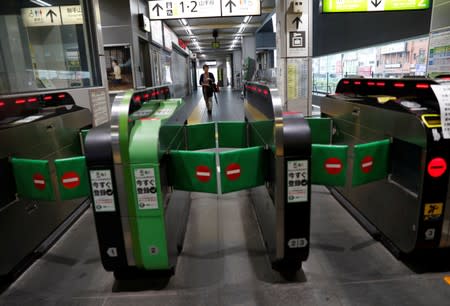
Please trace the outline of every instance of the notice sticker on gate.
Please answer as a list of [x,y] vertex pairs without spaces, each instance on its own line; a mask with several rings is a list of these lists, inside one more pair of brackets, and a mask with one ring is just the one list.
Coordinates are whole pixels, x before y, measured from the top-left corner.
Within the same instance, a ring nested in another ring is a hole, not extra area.
[[112,179],[110,170],[90,170],[91,185],[95,212],[111,212],[115,211],[114,195],[113,188]]
[[436,85],[432,84],[431,87],[438,101],[440,109],[440,114],[442,129],[443,139],[450,139],[450,84],[444,84]]
[[306,202],[308,201],[308,160],[299,160],[295,161],[287,161],[287,178],[286,182],[287,186],[287,203]]
[[139,168],[134,170],[136,192],[137,196],[138,204],[139,209],[158,209],[158,198],[154,168]]

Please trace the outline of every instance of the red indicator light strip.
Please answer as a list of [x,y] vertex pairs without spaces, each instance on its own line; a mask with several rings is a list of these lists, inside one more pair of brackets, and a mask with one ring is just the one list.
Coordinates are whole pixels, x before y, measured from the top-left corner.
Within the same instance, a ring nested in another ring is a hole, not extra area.
[[43,100],[46,101],[48,101],[52,99],[52,96],[44,96]]
[[141,97],[139,96],[135,96],[134,99],[135,102],[141,102]]
[[257,89],[258,93],[261,93],[262,92],[261,88],[259,88]]
[[151,96],[147,93],[145,94],[144,95],[144,99],[147,99]]
[[368,82],[367,85],[370,86],[374,86],[375,84],[375,82]]
[[160,93],[160,91],[156,91],[156,95],[159,95]]
[[268,90],[265,89],[263,92],[264,95],[268,95]]
[[35,98],[28,98],[27,102],[28,101],[30,103],[37,102],[37,98],[33,97]]
[[346,84],[350,84],[350,81],[346,80],[344,80],[343,83]]
[[58,98],[63,99],[65,98],[65,94],[60,94],[59,93]]
[[0,101],[0,107],[6,106],[4,105],[6,104],[2,101]]
[[417,85],[416,83],[416,88],[421,89],[428,89],[430,87],[429,84],[423,83],[418,83]]
[[385,86],[385,82],[377,82],[376,85],[378,86],[382,86],[380,87]]
[[22,104],[26,102],[26,100],[24,99],[19,99],[14,102],[17,104]]
[[399,88],[404,88],[405,86],[405,84],[403,83],[394,83],[394,87]]
[[361,85],[361,81],[356,81],[355,80],[354,85]]

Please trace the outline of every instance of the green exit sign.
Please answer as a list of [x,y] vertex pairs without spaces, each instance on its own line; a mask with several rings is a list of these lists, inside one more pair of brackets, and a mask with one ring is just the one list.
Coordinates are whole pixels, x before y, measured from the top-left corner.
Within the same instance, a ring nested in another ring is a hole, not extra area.
[[421,10],[430,8],[430,0],[322,0],[322,12],[326,13],[347,12],[352,12],[391,11],[414,10]]

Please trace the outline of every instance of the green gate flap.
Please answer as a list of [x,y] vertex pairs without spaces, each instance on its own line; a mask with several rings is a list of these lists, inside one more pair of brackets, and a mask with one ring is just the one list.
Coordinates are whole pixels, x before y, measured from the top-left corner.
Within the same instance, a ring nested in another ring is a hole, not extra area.
[[308,117],[304,119],[306,119],[308,123],[311,130],[312,139],[312,143],[315,144],[330,144],[331,142],[331,136],[332,122],[330,118],[310,117]]
[[[75,157],[55,160],[55,164],[57,176],[58,186],[60,194],[62,200],[68,200],[82,197],[86,197],[90,195],[90,190],[87,172],[87,169],[84,156]],[[101,190],[107,192],[108,189],[112,190],[112,186],[109,188],[106,186]]]
[[170,171],[171,183],[174,189],[189,191],[205,192],[210,193],[217,193],[217,180],[216,171],[215,152],[202,152],[180,151],[173,150],[170,154]]
[[187,132],[187,144],[189,150],[196,150],[214,148],[215,146],[215,125],[214,121],[209,123],[189,125],[186,126]]
[[388,161],[390,140],[386,139],[386,140],[377,141],[365,144],[355,145],[354,150],[352,185],[355,186],[386,178],[388,173]]
[[252,147],[250,148],[240,149],[219,153],[221,172],[221,183],[222,193],[226,193],[258,186],[264,184],[264,166],[265,166],[263,153],[264,151],[262,147]]
[[247,146],[247,137],[246,122],[218,122],[219,147],[226,148],[243,148]]
[[54,196],[48,161],[44,160],[37,160],[13,158],[12,162],[16,185],[19,197],[28,199],[39,200],[54,200]]
[[347,159],[348,145],[330,145],[312,144],[312,156],[311,160],[312,168],[311,178],[312,184],[316,184],[334,186],[344,186],[346,181]]

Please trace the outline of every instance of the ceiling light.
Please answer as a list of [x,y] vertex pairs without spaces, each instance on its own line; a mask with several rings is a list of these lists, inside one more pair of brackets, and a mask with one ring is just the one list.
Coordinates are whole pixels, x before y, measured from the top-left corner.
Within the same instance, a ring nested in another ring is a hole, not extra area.
[[188,25],[188,21],[187,23],[186,18],[185,20],[184,18],[180,20],[183,25],[186,26]]
[[251,18],[251,16],[247,16],[245,17],[243,22],[246,23],[248,23]]
[[193,35],[193,34],[189,26],[188,26],[184,29],[186,29],[186,31],[189,35]]
[[40,6],[42,6],[51,7],[52,5],[44,1],[40,0],[31,0],[29,1]]

